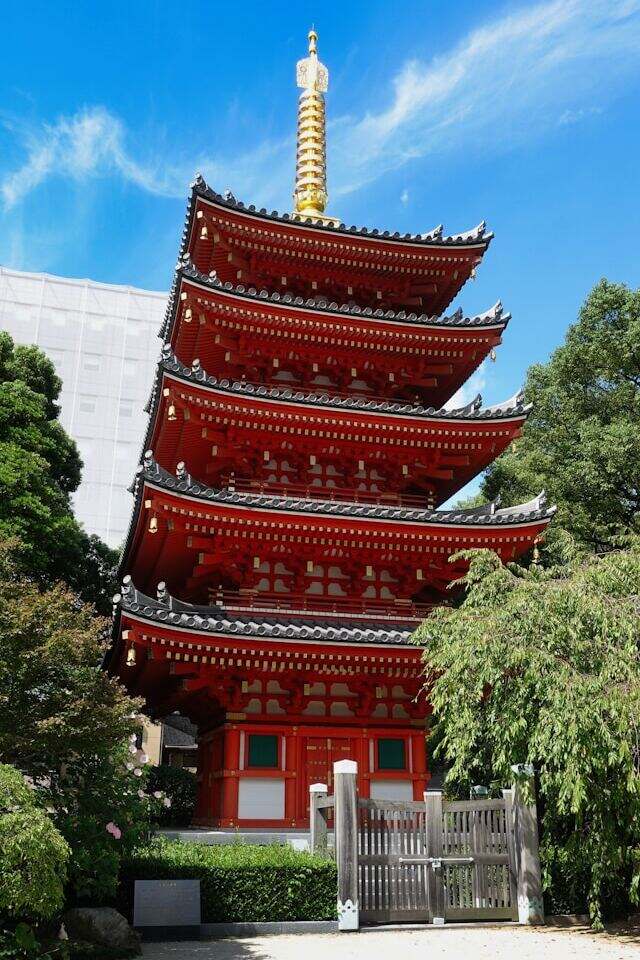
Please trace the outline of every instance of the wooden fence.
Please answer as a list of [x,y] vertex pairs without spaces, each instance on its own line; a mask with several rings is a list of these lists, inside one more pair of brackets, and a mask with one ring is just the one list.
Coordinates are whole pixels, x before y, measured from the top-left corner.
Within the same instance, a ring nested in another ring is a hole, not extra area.
[[531,784],[524,790],[522,781],[503,791],[501,798],[445,802],[440,791],[425,792],[423,801],[392,801],[357,798],[357,765],[348,759],[335,764],[335,794],[328,797],[326,785],[314,784],[311,788],[311,849],[317,852],[328,850],[329,818],[333,816],[334,843],[338,872],[338,910],[340,930],[358,930],[360,923],[419,921],[441,924],[447,921],[512,919],[525,923],[543,923],[543,915],[535,804],[525,803],[525,795],[531,795]]

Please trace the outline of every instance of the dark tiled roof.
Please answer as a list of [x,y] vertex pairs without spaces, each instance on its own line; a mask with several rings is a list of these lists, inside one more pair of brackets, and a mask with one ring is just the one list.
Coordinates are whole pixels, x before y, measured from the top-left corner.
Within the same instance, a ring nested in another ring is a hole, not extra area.
[[[501,403],[483,408],[481,394],[477,395],[471,402],[461,407],[452,409],[427,407],[417,403],[389,400],[376,400],[365,397],[337,397],[319,387],[311,391],[286,386],[270,386],[258,385],[216,377],[207,373],[196,359],[190,368],[181,363],[172,351],[170,344],[164,344],[160,368],[186,381],[228,393],[267,400],[337,408],[359,412],[368,412],[438,419],[482,421],[527,416],[533,404],[525,404],[523,391]],[[152,410],[157,392],[157,383],[146,410]]]
[[211,289],[221,290],[247,299],[300,308],[334,315],[360,317],[370,320],[379,320],[445,328],[461,328],[491,326],[504,328],[512,315],[503,311],[502,303],[498,302],[485,312],[469,317],[460,308],[450,315],[440,317],[401,310],[396,311],[379,308],[363,307],[349,303],[340,304],[322,297],[305,298],[288,293],[271,292],[267,290],[219,280],[216,276],[209,276],[198,271],[186,254],[177,263],[175,276],[170,293],[165,316],[159,335],[165,339],[172,326],[176,303],[176,294],[180,277],[191,280]]
[[[246,205],[236,199],[229,190],[223,196],[209,187],[202,176],[198,173],[192,185],[192,192],[187,217],[187,226],[189,226],[195,197],[201,197],[231,211],[246,213],[266,221],[292,225],[298,224],[308,228],[351,237],[357,236],[388,242],[409,243],[429,247],[440,247],[444,246],[461,247],[483,244],[486,249],[494,234],[486,231],[486,223],[483,221],[472,229],[451,235],[444,235],[442,224],[424,234],[394,233],[363,227],[351,226],[341,223],[337,225],[317,219],[302,217],[296,214],[281,214],[276,211],[269,212],[264,208],[258,209],[253,205]],[[188,229],[183,240],[183,251],[187,247]]]
[[165,625],[204,633],[292,640],[313,640],[322,642],[365,643],[396,645],[406,645],[416,625],[403,627],[383,620],[377,621],[373,618],[350,623],[336,618],[318,616],[289,618],[265,615],[259,612],[247,613],[216,606],[197,606],[177,600],[168,594],[163,584],[158,585],[158,598],[152,598],[138,591],[132,583],[131,576],[123,579],[121,593],[114,597],[115,608]]
[[142,479],[155,484],[168,491],[187,495],[205,501],[244,507],[253,507],[269,510],[366,519],[398,521],[442,525],[506,525],[550,519],[556,511],[556,507],[548,507],[544,492],[525,504],[500,509],[493,503],[471,509],[455,510],[438,510],[418,509],[336,501],[316,500],[274,495],[243,493],[224,489],[216,490],[193,480],[181,464],[176,476],[161,468],[154,459],[151,451],[146,451],[143,463],[138,468],[133,490],[138,494]]

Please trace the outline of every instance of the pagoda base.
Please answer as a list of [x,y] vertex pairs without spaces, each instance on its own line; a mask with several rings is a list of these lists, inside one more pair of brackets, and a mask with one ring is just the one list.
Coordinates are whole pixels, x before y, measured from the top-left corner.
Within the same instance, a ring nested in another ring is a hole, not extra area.
[[325,783],[329,794],[333,791],[333,764],[339,760],[349,759],[358,762],[358,794],[365,798],[400,800],[421,800],[428,781],[424,730],[409,726],[312,723],[289,723],[255,720],[247,715],[227,716],[227,723],[199,737],[199,793],[193,826],[227,829],[232,828],[302,829],[309,826],[309,786],[315,783]]

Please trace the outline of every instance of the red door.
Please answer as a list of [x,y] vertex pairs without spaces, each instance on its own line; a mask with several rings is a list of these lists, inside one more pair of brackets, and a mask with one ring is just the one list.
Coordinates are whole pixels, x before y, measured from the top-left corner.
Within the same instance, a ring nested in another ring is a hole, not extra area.
[[333,793],[333,764],[339,760],[356,758],[355,747],[355,741],[349,738],[323,737],[310,737],[305,739],[305,748],[303,752],[304,764],[303,774],[300,778],[301,784],[305,792],[301,805],[305,818],[309,817],[309,788],[312,783],[323,783],[327,785],[329,794]]

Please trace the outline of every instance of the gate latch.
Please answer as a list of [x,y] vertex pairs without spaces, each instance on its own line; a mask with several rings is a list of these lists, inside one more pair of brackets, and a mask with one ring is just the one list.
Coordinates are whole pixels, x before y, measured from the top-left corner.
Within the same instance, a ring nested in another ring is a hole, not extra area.
[[470,864],[475,862],[475,857],[457,857],[453,856],[433,857],[401,857],[398,858],[400,863],[415,864],[423,864],[429,866],[434,870],[441,869],[443,865]]

